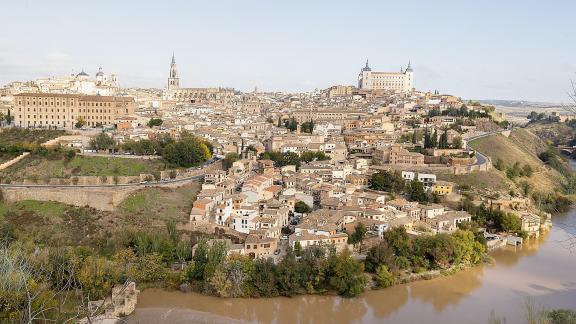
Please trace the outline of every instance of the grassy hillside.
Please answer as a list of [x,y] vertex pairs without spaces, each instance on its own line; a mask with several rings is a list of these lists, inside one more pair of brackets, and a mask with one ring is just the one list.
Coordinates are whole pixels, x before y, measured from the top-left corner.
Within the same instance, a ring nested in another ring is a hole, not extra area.
[[[514,180],[515,184],[525,181],[531,185],[535,190],[543,192],[552,192],[561,188],[562,177],[558,172],[549,168],[538,158],[538,154],[546,150],[547,144],[541,140],[527,129],[514,129],[509,138],[499,134],[485,137],[472,141],[470,144],[473,148],[490,157],[495,164],[499,158],[507,168],[517,163],[521,166],[530,165],[535,173],[530,177],[519,177]],[[505,177],[505,172],[499,172]]]
[[[524,142],[527,135],[523,134],[519,136],[515,134],[508,138],[499,134],[480,138],[469,143],[470,146],[493,159],[491,160],[495,163],[497,159],[501,159],[506,165],[512,165],[517,162],[523,165],[528,164],[537,169],[543,165],[537,156]],[[513,133],[517,132],[515,129]]]
[[170,188],[149,188],[136,192],[125,199],[119,206],[119,212],[128,215],[136,215],[140,217],[144,217],[150,219],[174,219],[178,221],[184,222],[188,221],[191,208],[194,200],[201,187],[199,183],[193,183],[184,187],[172,189]]
[[52,178],[69,178],[73,176],[136,176],[142,173],[152,173],[165,169],[165,163],[160,159],[137,159],[97,157],[76,156],[70,160],[61,155],[49,156],[31,155],[12,166],[0,172],[0,178],[10,179],[12,181],[20,181],[33,178],[37,179]]
[[438,180],[454,182],[461,187],[466,187],[475,188],[484,191],[496,190],[505,192],[515,187],[514,183],[507,179],[503,173],[496,170],[491,170],[486,172],[480,171],[473,172],[469,174],[459,175],[441,173],[437,174]]
[[56,130],[49,130],[37,129],[35,130],[15,127],[13,128],[8,128],[0,129],[0,146],[7,145],[15,145],[28,143],[29,144],[40,144],[50,140],[66,134],[66,131]]
[[0,238],[16,235],[23,241],[29,241],[41,245],[81,246],[106,250],[109,246],[120,244],[126,232],[139,229],[163,228],[165,220],[172,219],[178,222],[187,222],[193,201],[200,188],[198,182],[178,188],[148,188],[138,192],[127,198],[118,210],[114,212],[106,212],[86,207],[76,207],[56,202],[50,202],[27,200],[14,203],[8,203],[0,201]]

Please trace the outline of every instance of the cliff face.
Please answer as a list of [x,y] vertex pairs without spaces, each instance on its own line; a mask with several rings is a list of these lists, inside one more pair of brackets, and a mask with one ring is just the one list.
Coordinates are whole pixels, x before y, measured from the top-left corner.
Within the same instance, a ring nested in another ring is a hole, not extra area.
[[571,143],[576,136],[576,128],[571,126],[570,127],[571,123],[566,123],[555,122],[551,123],[537,123],[529,125],[526,130],[532,133],[545,143],[550,143],[556,145],[571,145]]

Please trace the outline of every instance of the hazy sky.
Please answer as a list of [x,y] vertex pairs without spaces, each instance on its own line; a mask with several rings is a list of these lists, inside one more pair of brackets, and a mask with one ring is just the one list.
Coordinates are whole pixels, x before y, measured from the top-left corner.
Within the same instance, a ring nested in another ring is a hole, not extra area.
[[397,71],[410,60],[415,71],[415,87],[422,90],[435,90],[473,99],[517,99],[565,102],[570,78],[576,78],[576,1],[531,0],[435,1],[307,1],[239,0],[227,1],[29,0],[0,0],[0,85],[15,80],[30,80],[38,77],[64,75],[84,69],[93,76],[100,64],[105,72],[118,74],[122,87],[165,87],[171,55],[175,51],[182,87],[230,86],[242,90],[251,90],[256,86],[262,90],[306,91],[337,84],[356,84],[357,74],[367,57],[374,71]]

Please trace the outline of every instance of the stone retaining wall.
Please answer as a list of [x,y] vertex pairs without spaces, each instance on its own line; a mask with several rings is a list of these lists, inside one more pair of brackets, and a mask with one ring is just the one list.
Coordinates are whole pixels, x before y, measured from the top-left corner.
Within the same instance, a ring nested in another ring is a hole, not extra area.
[[22,154],[18,156],[13,159],[8,161],[1,164],[0,165],[0,170],[6,169],[7,168],[13,165],[23,159],[31,153],[27,152],[23,152]]
[[158,187],[177,188],[200,180],[192,178],[187,180],[178,182],[159,182],[142,185],[136,184],[129,186],[114,186],[114,185],[99,187],[82,187],[73,185],[60,187],[44,186],[17,187],[5,186],[0,188],[4,200],[9,203],[25,200],[55,201],[79,207],[88,206],[105,211],[112,211],[126,198],[134,192],[149,187]]

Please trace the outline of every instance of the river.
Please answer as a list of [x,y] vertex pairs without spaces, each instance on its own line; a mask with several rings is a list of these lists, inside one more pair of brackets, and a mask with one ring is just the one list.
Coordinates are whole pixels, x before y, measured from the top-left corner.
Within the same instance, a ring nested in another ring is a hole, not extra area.
[[157,323],[228,323],[235,322],[282,323],[474,323],[487,323],[491,311],[506,318],[506,323],[523,323],[524,306],[528,297],[536,304],[547,307],[576,309],[576,247],[571,251],[564,242],[571,237],[576,239],[576,208],[565,214],[553,215],[553,228],[536,240],[525,243],[523,247],[507,247],[493,252],[494,264],[486,264],[445,277],[399,285],[387,289],[367,292],[356,298],[348,299],[335,296],[301,296],[292,298],[246,299],[224,299],[193,293],[147,289],[140,294],[136,311],[127,322],[140,324]]
[[332,296],[303,296],[291,298],[249,299],[224,299],[192,293],[185,294],[175,291],[166,291],[159,289],[147,289],[140,294],[137,308],[129,323],[227,323],[235,321],[270,323],[323,323],[327,322],[350,323],[354,322],[371,323],[387,322],[392,323],[486,323],[491,311],[506,318],[508,323],[521,323],[524,315],[524,304],[528,296],[532,297],[535,303],[550,307],[576,308],[576,248],[572,252],[562,242],[571,235],[576,235],[576,231],[568,229],[567,225],[576,226],[576,208],[568,213],[554,216],[552,230],[520,248],[508,247],[492,252],[495,262],[459,272],[455,275],[394,286],[388,289],[366,292],[360,297],[349,299]]

